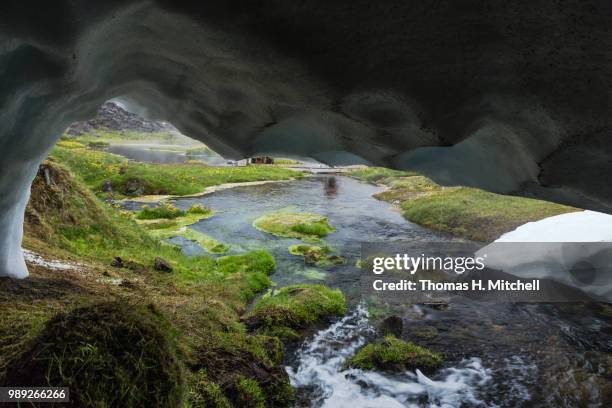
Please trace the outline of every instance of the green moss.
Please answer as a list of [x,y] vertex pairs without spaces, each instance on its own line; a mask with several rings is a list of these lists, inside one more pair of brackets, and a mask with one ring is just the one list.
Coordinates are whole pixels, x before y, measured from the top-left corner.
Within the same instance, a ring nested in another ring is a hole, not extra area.
[[403,201],[423,196],[424,194],[440,190],[441,187],[429,179],[423,176],[411,176],[409,177],[404,177],[390,178],[382,180],[389,188],[388,190],[375,194],[374,197],[381,200],[390,202]]
[[178,234],[188,239],[197,242],[199,245],[210,253],[219,254],[225,253],[229,250],[229,246],[222,243],[216,240],[210,236],[195,230],[188,228]]
[[253,226],[259,230],[270,233],[277,236],[302,239],[306,241],[316,242],[330,233],[335,231],[335,228],[330,225],[327,218],[318,214],[308,213],[279,212],[262,216],[254,221]]
[[444,190],[424,197],[406,201],[401,204],[404,217],[411,221],[432,229],[449,233],[472,240],[486,242],[495,240],[504,233],[512,230],[525,223],[568,212],[580,211],[576,208],[540,200],[491,193],[472,188],[457,188]]
[[270,296],[264,297],[258,301],[246,318],[247,326],[252,330],[262,330],[267,333],[278,333],[279,330],[290,333],[287,329],[294,331],[304,329],[326,318],[340,316],[345,313],[345,298],[339,290],[333,290],[321,285],[314,285],[303,284],[288,286],[280,289]]
[[386,178],[393,177],[397,177],[417,175],[416,173],[404,171],[395,170],[381,167],[366,167],[362,168],[356,169],[345,174],[360,180],[365,181],[372,183],[377,183],[382,180]]
[[370,344],[364,347],[346,363],[349,367],[358,368],[365,370],[372,370],[374,369],[396,371],[414,370],[418,369],[422,371],[429,372],[434,370],[442,364],[442,358],[440,354],[432,352],[420,346],[398,339],[393,336],[386,336],[381,343]]
[[303,256],[306,264],[324,268],[344,264],[346,263],[346,259],[337,255],[331,254],[332,250],[329,246],[299,245],[293,245],[289,247],[289,252],[294,255]]
[[141,225],[149,231],[150,235],[156,238],[168,238],[180,235],[187,230],[186,227],[204,219],[212,217],[214,213],[213,212],[203,213],[191,213],[187,212],[185,215],[172,219],[164,219],[136,220],[137,223]]
[[271,286],[272,282],[268,276],[274,271],[276,264],[272,255],[268,251],[262,250],[250,252],[242,255],[233,255],[221,257],[217,259],[217,267],[218,271],[226,276],[226,281],[231,282],[235,282],[239,281],[243,286],[241,294],[242,298],[248,301],[254,298],[256,294]]
[[274,270],[276,266],[274,258],[267,250],[256,250],[245,254],[239,255],[224,256],[217,259],[217,263],[220,271],[227,274],[232,273],[240,273],[244,272],[259,273],[267,275],[271,274]]
[[3,386],[69,386],[71,398],[80,406],[115,406],[132,407],[155,406],[178,407],[182,405],[183,389],[182,370],[178,362],[175,337],[176,333],[168,321],[156,308],[116,303],[106,303],[76,309],[67,314],[60,314],[47,323],[40,335],[34,339],[24,353],[9,364]]

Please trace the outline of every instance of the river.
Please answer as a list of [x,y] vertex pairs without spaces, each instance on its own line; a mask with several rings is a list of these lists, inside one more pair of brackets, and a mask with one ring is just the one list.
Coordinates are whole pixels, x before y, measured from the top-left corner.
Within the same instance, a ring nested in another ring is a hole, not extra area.
[[[299,180],[233,188],[197,198],[175,199],[174,204],[183,210],[198,202],[215,210],[215,216],[191,226],[230,246],[230,254],[263,248],[272,252],[278,263],[272,278],[280,286],[304,282],[319,282],[343,290],[349,302],[349,314],[329,326],[307,337],[302,344],[289,350],[286,363],[291,382],[298,390],[297,407],[493,407],[602,406],[612,391],[612,309],[598,304],[488,304],[459,298],[444,309],[415,305],[405,313],[402,337],[443,353],[445,360],[444,368],[429,376],[418,371],[393,374],[343,369],[344,362],[361,346],[376,338],[376,331],[361,300],[359,286],[359,269],[354,265],[360,256],[360,242],[386,242],[411,240],[442,241],[450,238],[406,221],[393,207],[372,197],[381,188],[346,177],[317,175]],[[345,264],[325,270],[305,265],[302,258],[289,254],[288,246],[299,243],[296,239],[279,238],[252,228],[252,222],[260,216],[278,210],[313,212],[327,216],[337,231],[327,236],[325,241],[349,261]],[[204,253],[197,245],[184,239],[175,238],[172,242],[181,245],[185,253],[192,255]],[[140,204],[128,203],[129,208],[136,209]]]

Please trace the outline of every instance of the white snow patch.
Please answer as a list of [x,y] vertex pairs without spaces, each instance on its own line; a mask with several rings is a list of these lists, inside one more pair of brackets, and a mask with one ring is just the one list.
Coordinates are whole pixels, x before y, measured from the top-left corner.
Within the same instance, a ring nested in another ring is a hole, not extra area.
[[514,230],[504,234],[494,242],[608,242],[612,242],[612,215],[588,210],[579,212],[567,213],[524,224]]
[[[493,243],[486,246],[477,252],[477,256],[486,256],[486,266],[523,278],[550,279],[580,289],[586,293],[612,301],[612,244],[608,244],[612,239],[612,215],[591,211],[582,211],[550,217],[539,221],[527,223],[503,235]],[[576,268],[584,268],[585,264],[594,271],[588,282],[577,280],[575,273]],[[527,245],[502,243],[526,243],[531,243]]]
[[22,249],[23,254],[26,261],[32,264],[45,267],[49,269],[58,270],[80,270],[83,265],[78,263],[55,260],[49,260],[45,259],[40,255],[32,251],[26,249]]

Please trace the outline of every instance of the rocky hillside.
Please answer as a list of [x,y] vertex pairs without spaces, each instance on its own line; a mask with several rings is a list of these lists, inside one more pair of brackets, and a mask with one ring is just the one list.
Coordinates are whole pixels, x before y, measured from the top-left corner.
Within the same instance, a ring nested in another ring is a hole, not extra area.
[[126,130],[138,132],[149,133],[176,131],[174,127],[166,122],[150,121],[143,118],[122,108],[119,104],[110,101],[103,104],[100,108],[95,118],[84,122],[77,122],[73,124],[67,129],[66,134],[73,136],[79,136],[97,130]]

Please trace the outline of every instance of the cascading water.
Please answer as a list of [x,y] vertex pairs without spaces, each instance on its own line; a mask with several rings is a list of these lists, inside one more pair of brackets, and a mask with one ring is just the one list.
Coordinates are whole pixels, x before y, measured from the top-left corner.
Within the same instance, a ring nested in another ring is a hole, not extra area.
[[478,396],[479,392],[492,378],[491,371],[483,366],[479,358],[464,359],[456,367],[444,369],[433,379],[426,376],[418,370],[414,373],[407,372],[392,376],[375,372],[368,372],[357,369],[345,369],[345,363],[375,332],[369,322],[367,310],[363,305],[359,305],[353,312],[328,328],[319,332],[309,341],[305,342],[298,351],[295,364],[287,369],[293,386],[297,387],[304,403],[298,402],[299,406],[319,407],[384,408],[427,407],[457,407],[463,404],[473,407],[487,406]]

